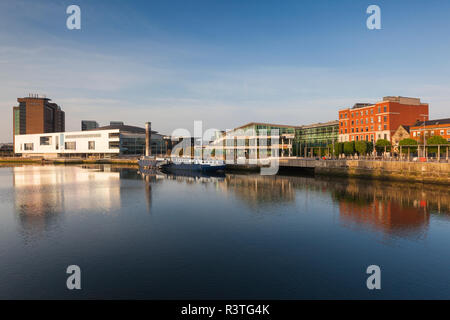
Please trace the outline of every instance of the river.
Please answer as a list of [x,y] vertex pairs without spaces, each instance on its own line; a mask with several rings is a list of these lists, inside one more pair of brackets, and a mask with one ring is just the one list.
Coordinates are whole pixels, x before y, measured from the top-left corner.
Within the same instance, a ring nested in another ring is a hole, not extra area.
[[[262,176],[255,174],[228,174],[216,177],[189,177],[160,174],[143,177],[135,168],[104,165],[80,166],[4,166],[0,168],[0,299],[83,299],[87,298],[172,299],[402,299],[410,298],[450,299],[450,199],[448,187],[443,186],[344,179],[329,179],[304,176]],[[68,265],[78,265],[81,270],[81,290],[68,290],[66,285]],[[366,268],[375,264],[381,269],[381,290],[368,290]]]

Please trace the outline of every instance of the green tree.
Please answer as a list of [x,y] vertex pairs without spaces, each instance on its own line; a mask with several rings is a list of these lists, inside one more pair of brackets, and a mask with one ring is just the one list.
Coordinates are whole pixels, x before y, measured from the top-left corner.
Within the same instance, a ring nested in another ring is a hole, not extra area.
[[381,152],[390,151],[390,147],[391,145],[389,141],[385,139],[380,139],[376,141],[375,147],[377,151],[377,152]]
[[356,153],[357,151],[359,155],[363,155],[367,154],[368,149],[368,145],[367,141],[356,141],[355,143],[355,147]]
[[355,144],[352,140],[351,142],[344,142],[344,146],[343,150],[346,155],[353,155],[355,152]]
[[335,155],[338,156],[344,153],[344,144],[343,142],[339,142],[336,144],[335,142]]
[[[427,139],[427,145],[447,145],[448,143],[448,141],[446,139],[439,135],[435,136],[433,136]],[[438,147],[436,146],[432,147],[427,147],[429,153],[437,153],[438,151]],[[440,149],[440,153],[444,153],[446,152],[446,148],[445,147],[441,147]]]
[[[408,147],[406,146],[417,146],[418,144],[416,140],[409,138],[405,138],[407,139],[401,139],[403,140],[399,141],[399,146],[402,146],[402,153],[407,154],[408,152]],[[409,152],[417,152],[417,147],[409,147]],[[404,146],[406,147],[403,147]]]

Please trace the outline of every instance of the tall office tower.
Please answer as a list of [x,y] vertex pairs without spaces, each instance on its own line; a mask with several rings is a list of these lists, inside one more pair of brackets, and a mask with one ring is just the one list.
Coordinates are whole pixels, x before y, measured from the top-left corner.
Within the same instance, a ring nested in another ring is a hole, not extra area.
[[95,129],[99,127],[99,126],[98,122],[91,120],[82,120],[81,123],[81,130],[84,131]]
[[51,99],[44,97],[40,97],[37,95],[30,95],[29,97],[19,98],[17,100],[20,105],[13,107],[13,135],[45,133],[60,132],[65,132],[65,114],[57,104],[50,102]]

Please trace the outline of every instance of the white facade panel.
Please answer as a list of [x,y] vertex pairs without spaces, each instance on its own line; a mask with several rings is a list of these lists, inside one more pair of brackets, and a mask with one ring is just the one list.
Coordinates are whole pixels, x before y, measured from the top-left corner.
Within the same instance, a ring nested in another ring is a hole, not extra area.
[[[118,154],[121,150],[118,148],[110,148],[110,142],[119,142],[119,129],[115,129],[111,130],[81,131],[74,132],[52,133],[17,135],[15,137],[15,153],[26,155],[41,154],[90,154],[101,153]],[[93,149],[89,147],[90,142]],[[112,138],[109,134],[113,134]]]

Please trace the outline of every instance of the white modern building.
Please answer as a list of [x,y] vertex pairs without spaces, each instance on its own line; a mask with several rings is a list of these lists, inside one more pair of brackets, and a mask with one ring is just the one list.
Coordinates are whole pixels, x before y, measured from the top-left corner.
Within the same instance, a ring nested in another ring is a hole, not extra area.
[[[146,129],[134,126],[119,124],[115,124],[107,126],[101,127],[85,131],[49,133],[15,135],[14,153],[27,157],[42,157],[47,158],[66,157],[87,158],[92,157],[101,158],[116,157],[120,155],[127,157],[139,156],[145,154],[146,134]],[[150,130],[151,134],[150,148],[152,155],[165,155],[170,152],[172,145],[171,138],[167,136],[162,135],[155,131]]]
[[74,132],[52,133],[15,135],[15,153],[20,154],[25,157],[37,157],[39,156],[47,158],[66,157],[82,157],[93,156],[106,157],[120,154],[120,129],[113,129],[111,130],[81,131]]

